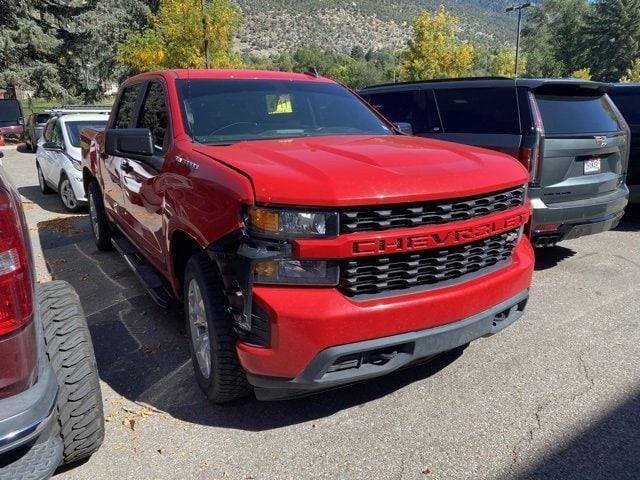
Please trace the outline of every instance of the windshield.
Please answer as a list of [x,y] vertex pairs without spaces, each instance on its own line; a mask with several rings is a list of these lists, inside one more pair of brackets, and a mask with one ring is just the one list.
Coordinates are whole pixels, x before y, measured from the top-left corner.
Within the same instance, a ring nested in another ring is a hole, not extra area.
[[74,147],[79,148],[80,146],[80,134],[82,130],[87,128],[96,129],[100,130],[105,128],[107,122],[106,118],[104,121],[100,120],[66,122],[65,124],[70,144]]
[[207,144],[229,144],[237,141],[331,135],[392,135],[392,130],[360,100],[346,89],[336,84],[315,82],[271,80],[227,80],[197,79],[193,80],[177,80],[177,84],[185,127],[195,141]]
[[18,101],[14,99],[7,99],[5,100],[0,100],[0,122],[12,122],[17,124],[17,120],[21,118],[21,114],[20,105]]

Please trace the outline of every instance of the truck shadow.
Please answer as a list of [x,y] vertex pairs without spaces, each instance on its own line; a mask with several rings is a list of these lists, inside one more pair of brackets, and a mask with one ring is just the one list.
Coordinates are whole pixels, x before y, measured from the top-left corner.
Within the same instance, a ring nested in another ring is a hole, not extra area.
[[75,287],[80,297],[92,335],[101,379],[119,394],[132,401],[142,402],[165,412],[174,417],[191,423],[252,431],[263,431],[317,419],[388,395],[412,383],[423,380],[445,368],[463,354],[460,350],[443,355],[428,363],[397,372],[384,378],[332,391],[313,397],[282,402],[262,403],[250,398],[227,406],[216,406],[209,403],[199,389],[193,376],[188,344],[181,315],[177,312],[163,310],[151,300],[120,256],[114,252],[98,252],[93,242],[87,216],[41,221],[37,226],[46,263],[54,278],[67,281]]
[[535,271],[547,270],[556,266],[564,260],[572,257],[576,254],[575,250],[559,245],[551,247],[537,248],[535,250]]

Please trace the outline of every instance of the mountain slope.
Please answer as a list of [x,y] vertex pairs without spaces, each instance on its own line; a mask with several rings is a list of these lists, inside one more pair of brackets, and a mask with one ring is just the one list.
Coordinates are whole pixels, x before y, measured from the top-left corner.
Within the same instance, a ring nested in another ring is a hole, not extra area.
[[512,43],[515,27],[515,17],[503,13],[509,0],[360,0],[349,2],[334,0],[235,0],[243,13],[244,23],[238,35],[238,45],[242,51],[260,54],[277,53],[304,45],[314,44],[341,51],[347,52],[357,44],[365,49],[400,48],[410,35],[412,21],[425,9],[435,11],[440,3],[460,18],[460,36],[482,45],[494,47]]

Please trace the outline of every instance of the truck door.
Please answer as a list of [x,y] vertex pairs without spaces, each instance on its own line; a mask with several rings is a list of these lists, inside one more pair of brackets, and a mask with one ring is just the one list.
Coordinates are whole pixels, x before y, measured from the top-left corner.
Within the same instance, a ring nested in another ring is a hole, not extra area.
[[[165,155],[170,142],[169,125],[169,118],[165,92],[161,83],[157,81],[151,81],[146,86],[141,108],[135,120],[135,128],[147,128],[151,131],[154,145],[154,155],[151,161],[143,162],[131,159],[125,159],[121,167],[122,175],[122,184],[124,195],[124,218],[128,225],[129,232],[140,248],[146,250],[151,258],[163,259],[163,201],[160,177]],[[162,268],[162,264],[155,267]]]
[[[113,216],[123,228],[125,226],[121,220],[123,211],[124,197],[121,178],[123,173],[122,166],[124,159],[107,155],[102,150],[101,157],[100,166],[105,207],[113,212]],[[136,107],[138,103],[138,97],[142,88],[142,84],[135,84],[125,88],[119,99],[116,116],[114,121],[110,128],[118,129],[121,128],[129,128],[133,120]]]

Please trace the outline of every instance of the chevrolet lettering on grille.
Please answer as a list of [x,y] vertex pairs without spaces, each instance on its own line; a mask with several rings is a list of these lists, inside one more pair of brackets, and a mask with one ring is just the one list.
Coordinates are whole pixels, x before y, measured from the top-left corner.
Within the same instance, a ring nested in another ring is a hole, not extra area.
[[510,217],[462,229],[454,229],[433,233],[400,236],[388,239],[378,240],[379,239],[370,240],[354,241],[352,245],[354,255],[368,255],[398,253],[443,247],[468,243],[488,237],[517,228],[527,221],[528,214],[517,214]]

